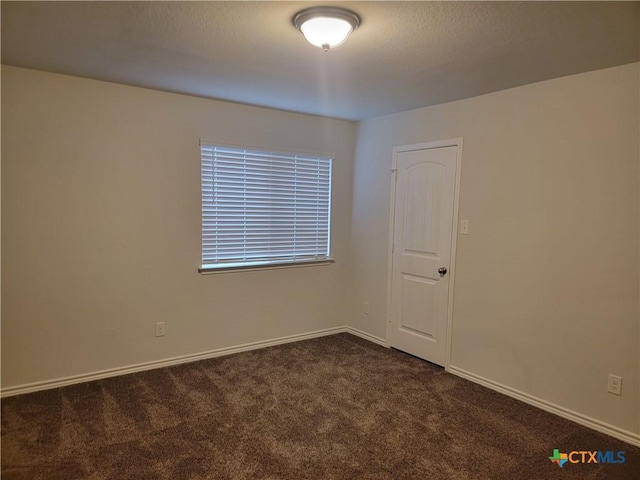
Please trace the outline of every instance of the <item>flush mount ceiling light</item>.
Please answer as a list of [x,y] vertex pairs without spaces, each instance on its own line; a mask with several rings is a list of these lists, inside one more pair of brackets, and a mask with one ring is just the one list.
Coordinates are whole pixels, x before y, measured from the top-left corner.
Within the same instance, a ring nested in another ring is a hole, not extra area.
[[309,43],[323,49],[325,52],[332,48],[339,46],[346,40],[350,33],[356,29],[360,23],[360,18],[353,12],[342,8],[332,7],[313,7],[298,12],[292,19],[293,23],[297,29],[301,31]]

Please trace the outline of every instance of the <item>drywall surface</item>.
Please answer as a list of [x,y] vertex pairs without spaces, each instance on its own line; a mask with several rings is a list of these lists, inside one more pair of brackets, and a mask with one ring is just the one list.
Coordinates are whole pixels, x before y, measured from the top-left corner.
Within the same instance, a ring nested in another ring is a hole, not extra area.
[[[457,137],[464,138],[459,209],[460,219],[470,219],[469,235],[458,235],[453,310],[451,365],[488,380],[636,434],[640,431],[639,362],[639,136],[638,63],[538,83],[466,100],[363,121],[360,125],[354,171],[354,193],[350,250],[350,325],[377,337],[386,337],[387,265],[392,147]],[[611,373],[624,377],[622,397],[607,393],[607,375]],[[362,303],[370,301],[370,314],[363,314]]]
[[[8,387],[137,364],[345,325],[347,262],[355,123],[197,98],[11,67],[2,67],[2,386]],[[219,274],[203,276],[197,272],[200,262],[200,175],[199,138],[220,142],[288,151],[333,154],[332,252],[335,265]],[[166,337],[155,338],[155,322],[166,322]]]

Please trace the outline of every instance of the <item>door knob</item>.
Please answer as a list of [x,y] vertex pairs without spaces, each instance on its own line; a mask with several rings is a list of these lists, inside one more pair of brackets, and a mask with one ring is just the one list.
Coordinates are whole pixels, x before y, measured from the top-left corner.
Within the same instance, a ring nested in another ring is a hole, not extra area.
[[440,273],[440,277],[444,277],[445,276],[447,272],[447,268],[445,267],[441,267],[438,270],[439,275]]

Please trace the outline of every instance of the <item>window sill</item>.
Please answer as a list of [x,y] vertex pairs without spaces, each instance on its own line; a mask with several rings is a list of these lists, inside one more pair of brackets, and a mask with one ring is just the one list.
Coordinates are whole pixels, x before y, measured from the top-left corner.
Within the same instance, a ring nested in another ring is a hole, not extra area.
[[310,267],[330,265],[335,263],[334,258],[326,258],[328,259],[316,260],[311,260],[292,262],[282,261],[284,262],[267,262],[251,264],[229,264],[211,267],[212,266],[203,266],[198,269],[199,273],[205,275],[246,271],[248,271],[282,269],[306,267]]

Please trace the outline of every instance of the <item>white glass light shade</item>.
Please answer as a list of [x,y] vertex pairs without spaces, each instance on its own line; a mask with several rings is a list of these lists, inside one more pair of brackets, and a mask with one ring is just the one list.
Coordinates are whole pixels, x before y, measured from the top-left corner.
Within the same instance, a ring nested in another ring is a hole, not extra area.
[[321,17],[317,17],[306,21],[301,25],[300,29],[309,43],[313,45],[324,49],[333,48],[342,44],[347,38],[354,28],[346,20],[335,18]]
[[334,7],[312,7],[297,13],[292,20],[294,25],[302,32],[309,43],[327,51],[340,45],[346,40],[350,33],[356,29],[360,23],[360,18],[354,13],[345,9]]

